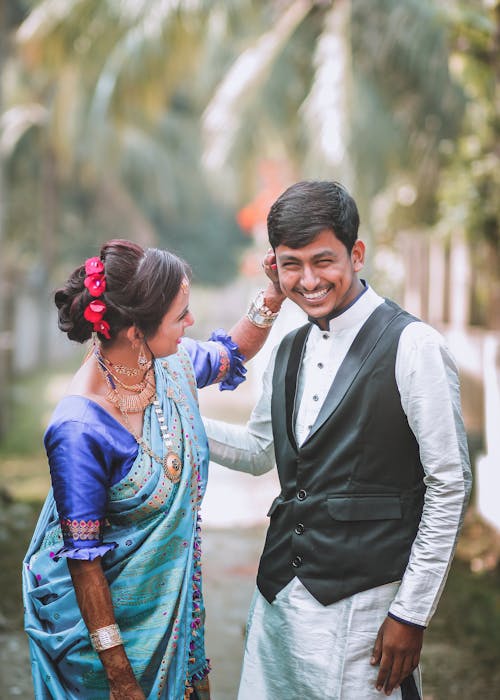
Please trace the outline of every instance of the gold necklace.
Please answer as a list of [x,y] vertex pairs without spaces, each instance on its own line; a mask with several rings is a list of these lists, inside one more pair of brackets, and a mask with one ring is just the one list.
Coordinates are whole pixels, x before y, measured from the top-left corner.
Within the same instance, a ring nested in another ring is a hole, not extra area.
[[[168,427],[156,393],[155,382],[147,384],[154,389],[151,397],[142,408],[137,408],[139,402],[145,400],[143,393],[133,396],[121,396],[113,384],[111,376],[104,364],[100,352],[95,352],[98,366],[110,390],[105,398],[119,408],[127,428],[144,452],[162,466],[165,476],[173,483],[180,481],[182,470],[182,463],[179,455],[172,450],[173,441],[168,434]],[[153,404],[158,420],[164,446],[164,457],[158,456],[139,434],[133,430],[128,414],[144,410],[149,403]]]
[[152,360],[150,360],[145,363],[140,367],[130,367],[126,365],[113,363],[110,359],[105,357],[100,353],[101,356],[105,364],[115,373],[130,377],[133,376],[138,376],[142,372],[149,370],[152,366]]
[[162,466],[165,476],[173,483],[177,483],[180,481],[182,472],[182,463],[179,455],[172,450],[173,441],[168,434],[168,430],[160,403],[156,395],[152,402],[159,421],[165,453],[163,457],[158,456],[145,441],[145,440],[134,431],[130,423],[127,413],[119,407],[124,419],[124,422],[136,441],[149,456]]
[[153,381],[145,381],[144,387],[135,393],[129,394],[123,394],[119,392],[112,376],[106,366],[101,353],[96,349],[95,354],[98,366],[109,388],[105,399],[126,413],[141,413],[153,400],[156,393],[156,389],[153,374]]
[[148,375],[152,372],[152,368],[149,368],[146,372],[142,380],[134,384],[128,384],[119,379],[112,371],[108,369],[106,370],[116,384],[125,389],[132,392],[139,392],[143,390],[148,382],[150,382]]

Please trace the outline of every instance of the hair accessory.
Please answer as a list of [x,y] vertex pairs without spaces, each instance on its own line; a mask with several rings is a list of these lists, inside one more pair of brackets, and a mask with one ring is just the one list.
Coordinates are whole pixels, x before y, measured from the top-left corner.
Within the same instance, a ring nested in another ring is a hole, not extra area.
[[260,328],[267,328],[272,325],[279,314],[279,312],[274,312],[266,306],[264,296],[264,291],[260,291],[255,299],[251,303],[246,315],[250,322],[254,325]]
[[185,294],[188,294],[190,289],[189,280],[188,281],[187,277],[184,277],[181,282],[180,287],[181,291]]
[[105,292],[106,286],[106,281],[104,273],[104,266],[102,261],[97,257],[86,259],[85,266],[86,277],[84,281],[85,286],[93,297],[99,297]]
[[88,321],[93,324],[93,331],[103,334],[106,339],[110,340],[110,326],[108,322],[102,319],[107,309],[105,302],[97,299],[106,291],[106,279],[104,273],[104,265],[99,257],[94,257],[86,260],[85,265],[86,276],[84,281],[84,285],[87,289],[90,295],[95,298],[87,305],[84,311],[84,318]]
[[112,624],[110,625],[94,630],[96,631],[90,633],[90,640],[96,652],[100,652],[123,644],[123,642],[118,624]]

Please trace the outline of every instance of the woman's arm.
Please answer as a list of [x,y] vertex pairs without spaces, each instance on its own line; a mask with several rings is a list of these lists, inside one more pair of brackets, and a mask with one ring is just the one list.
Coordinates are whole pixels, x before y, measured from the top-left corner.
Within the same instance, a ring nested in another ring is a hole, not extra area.
[[[91,561],[72,559],[67,558],[67,562],[75,590],[77,601],[84,621],[90,633],[107,626],[116,624],[110,590],[102,569],[100,557]],[[110,686],[110,700],[145,700],[145,696],[134,675],[123,644],[99,652],[99,656],[105,670]]]
[[[246,361],[252,359],[263,346],[269,334],[272,324],[268,325],[264,327],[258,326],[251,322],[247,315],[244,315],[229,332],[232,339],[238,346],[241,353],[245,358]],[[279,312],[285,297],[282,293],[277,283],[270,281],[264,291],[263,299],[266,307],[273,313]]]

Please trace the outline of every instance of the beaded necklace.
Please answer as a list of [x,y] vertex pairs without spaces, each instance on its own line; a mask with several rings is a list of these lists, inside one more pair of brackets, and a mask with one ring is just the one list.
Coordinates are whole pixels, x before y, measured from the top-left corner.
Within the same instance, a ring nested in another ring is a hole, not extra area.
[[[148,387],[153,387],[146,404],[142,404],[146,395],[144,391],[134,396],[124,396],[119,392],[112,376],[105,364],[104,359],[97,348],[95,354],[99,368],[110,390],[106,396],[106,400],[118,407],[128,430],[145,453],[162,466],[165,475],[173,484],[180,481],[182,469],[182,463],[178,454],[172,450],[173,441],[168,432],[165,417],[158,399],[153,375],[153,382],[148,382]],[[133,429],[128,416],[128,412],[138,412],[145,409],[148,404],[152,404],[158,420],[164,447],[164,455],[161,457],[157,455],[141,436],[136,433]],[[137,405],[143,406],[138,410]],[[132,403],[133,409],[129,408]]]

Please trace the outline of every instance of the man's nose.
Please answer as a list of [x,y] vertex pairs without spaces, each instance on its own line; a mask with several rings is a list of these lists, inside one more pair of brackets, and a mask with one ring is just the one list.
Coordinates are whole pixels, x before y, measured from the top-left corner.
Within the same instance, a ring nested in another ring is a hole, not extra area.
[[312,267],[307,266],[303,268],[301,279],[301,284],[304,289],[309,291],[313,291],[317,287],[318,283],[318,277],[315,271]]

